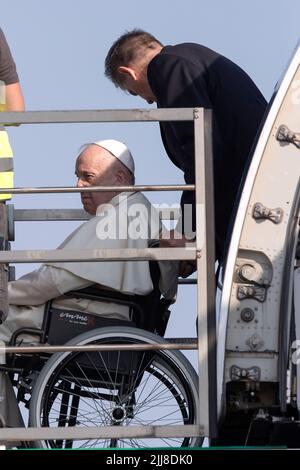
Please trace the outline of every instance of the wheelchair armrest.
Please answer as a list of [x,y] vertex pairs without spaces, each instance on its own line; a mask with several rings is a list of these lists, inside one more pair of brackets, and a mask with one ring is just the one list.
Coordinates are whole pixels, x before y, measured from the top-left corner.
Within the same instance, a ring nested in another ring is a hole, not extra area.
[[136,295],[124,294],[117,291],[100,288],[96,287],[96,284],[82,289],[69,291],[63,295],[90,299],[93,300],[98,300],[102,301],[104,298],[110,301],[117,303],[119,303],[114,301],[118,301],[121,302],[126,301],[134,301]]

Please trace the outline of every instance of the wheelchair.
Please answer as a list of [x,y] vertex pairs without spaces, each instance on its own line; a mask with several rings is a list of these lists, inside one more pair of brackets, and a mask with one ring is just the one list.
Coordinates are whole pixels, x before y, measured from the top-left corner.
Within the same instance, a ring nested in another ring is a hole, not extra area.
[[[196,424],[199,412],[198,393],[198,377],[193,367],[181,352],[172,350],[131,351],[125,350],[113,351],[107,350],[94,352],[67,352],[33,355],[15,354],[11,356],[7,367],[13,384],[17,390],[17,400],[24,403],[29,410],[29,426],[36,427],[104,426],[159,425]],[[12,335],[10,345],[17,345],[19,335],[26,333],[38,335],[40,343],[53,345],[58,344],[79,345],[108,344],[158,343],[162,344],[166,342],[163,338],[169,315],[169,307],[172,302],[162,298],[158,288],[157,275],[153,275],[153,270],[158,269],[157,263],[150,262],[152,279],[156,279],[153,290],[148,296],[127,295],[92,287],[70,292],[66,295],[107,302],[112,302],[128,306],[130,314],[130,321],[122,321],[85,313],[61,310],[53,307],[51,300],[46,304],[42,329],[22,328]],[[24,446],[44,449],[101,448],[197,447],[201,445],[202,439],[196,437],[174,438],[137,438],[128,439],[120,438],[109,439],[65,440],[40,440]]]

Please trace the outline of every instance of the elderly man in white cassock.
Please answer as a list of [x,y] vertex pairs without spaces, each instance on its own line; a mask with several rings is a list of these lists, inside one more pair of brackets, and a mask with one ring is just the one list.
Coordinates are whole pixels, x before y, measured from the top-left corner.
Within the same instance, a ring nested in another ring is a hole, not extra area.
[[[153,289],[148,261],[112,261],[80,262],[48,263],[14,281],[9,283],[8,292],[10,307],[8,317],[0,327],[0,340],[7,342],[13,332],[22,327],[40,328],[42,324],[45,304],[49,299],[55,299],[53,307],[92,313],[123,320],[129,320],[129,307],[109,302],[105,303],[84,299],[80,299],[65,295],[68,291],[84,288],[94,284],[128,294],[148,295]],[[161,230],[157,214],[146,197],[141,192],[119,192],[116,187],[116,192],[81,192],[81,199],[84,209],[94,217],[80,225],[58,248],[62,249],[145,248],[149,246],[152,238],[158,238]],[[121,142],[114,140],[105,140],[84,145],[76,161],[77,187],[102,186],[121,186],[134,184],[134,161],[129,149]],[[1,371],[0,376],[0,414],[9,426],[21,426],[20,416],[15,406],[15,401],[12,388],[8,378]],[[159,285],[162,295],[170,299],[176,294],[177,282],[178,264],[173,262],[159,262],[161,276]],[[23,341],[32,341],[27,334]]]

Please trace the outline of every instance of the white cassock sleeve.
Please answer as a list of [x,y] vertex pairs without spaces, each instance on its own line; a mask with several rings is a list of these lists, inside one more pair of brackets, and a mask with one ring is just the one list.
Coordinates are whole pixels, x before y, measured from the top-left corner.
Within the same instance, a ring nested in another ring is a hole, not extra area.
[[112,204],[101,205],[97,212],[97,216],[85,222],[74,231],[58,248],[65,250],[80,250],[83,254],[85,249],[91,249],[102,261],[84,261],[79,263],[67,262],[51,263],[51,265],[65,270],[79,277],[89,280],[93,283],[102,285],[123,293],[145,295],[153,291],[153,286],[148,261],[121,260],[117,261],[104,261],[105,253],[101,250],[140,249],[148,248],[150,219],[148,213],[151,207],[149,202],[139,193],[128,197],[123,196],[112,198]]
[[93,283],[77,276],[72,273],[61,268],[57,268],[49,265],[42,265],[40,268],[23,276],[19,280],[8,282],[8,294],[9,304],[14,305],[40,305],[51,299],[58,297],[67,292],[74,289],[78,289],[86,287]]

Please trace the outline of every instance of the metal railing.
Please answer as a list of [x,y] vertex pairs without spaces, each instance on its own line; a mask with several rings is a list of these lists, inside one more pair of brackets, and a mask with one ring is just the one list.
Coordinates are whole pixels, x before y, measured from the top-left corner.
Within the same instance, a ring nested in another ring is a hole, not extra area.
[[[0,251],[0,263],[17,263],[71,261],[112,261],[121,259],[140,260],[196,260],[197,264],[198,353],[199,363],[199,421],[195,425],[181,426],[145,426],[94,428],[60,428],[0,429],[0,440],[29,440],[59,438],[73,439],[103,437],[145,437],[216,436],[217,429],[216,372],[216,327],[215,323],[214,220],[211,112],[202,108],[179,108],[177,109],[57,111],[37,111],[1,113],[1,121],[10,124],[107,122],[170,121],[193,121],[195,146],[195,185],[168,185],[124,186],[117,189],[125,191],[163,191],[196,190],[196,246],[181,248],[130,249],[114,250],[110,249],[92,250],[83,249],[80,253],[74,250],[28,250]],[[104,187],[82,188],[61,187],[0,189],[0,193],[23,194],[48,193],[68,193],[96,191],[115,191],[116,187]],[[68,210],[15,210],[15,220],[70,220]],[[163,348],[170,349],[195,349],[195,342],[185,343],[178,340],[177,344],[170,341]],[[7,348],[7,352],[31,352],[32,348]],[[76,211],[77,220],[85,220],[84,211]],[[52,352],[72,347],[52,347],[46,349]],[[151,349],[163,349],[161,344],[151,345]],[[34,347],[34,352],[45,351],[45,347]],[[138,345],[130,345],[130,349],[138,348]],[[195,280],[186,280],[187,285]],[[103,346],[93,346],[100,350]]]

